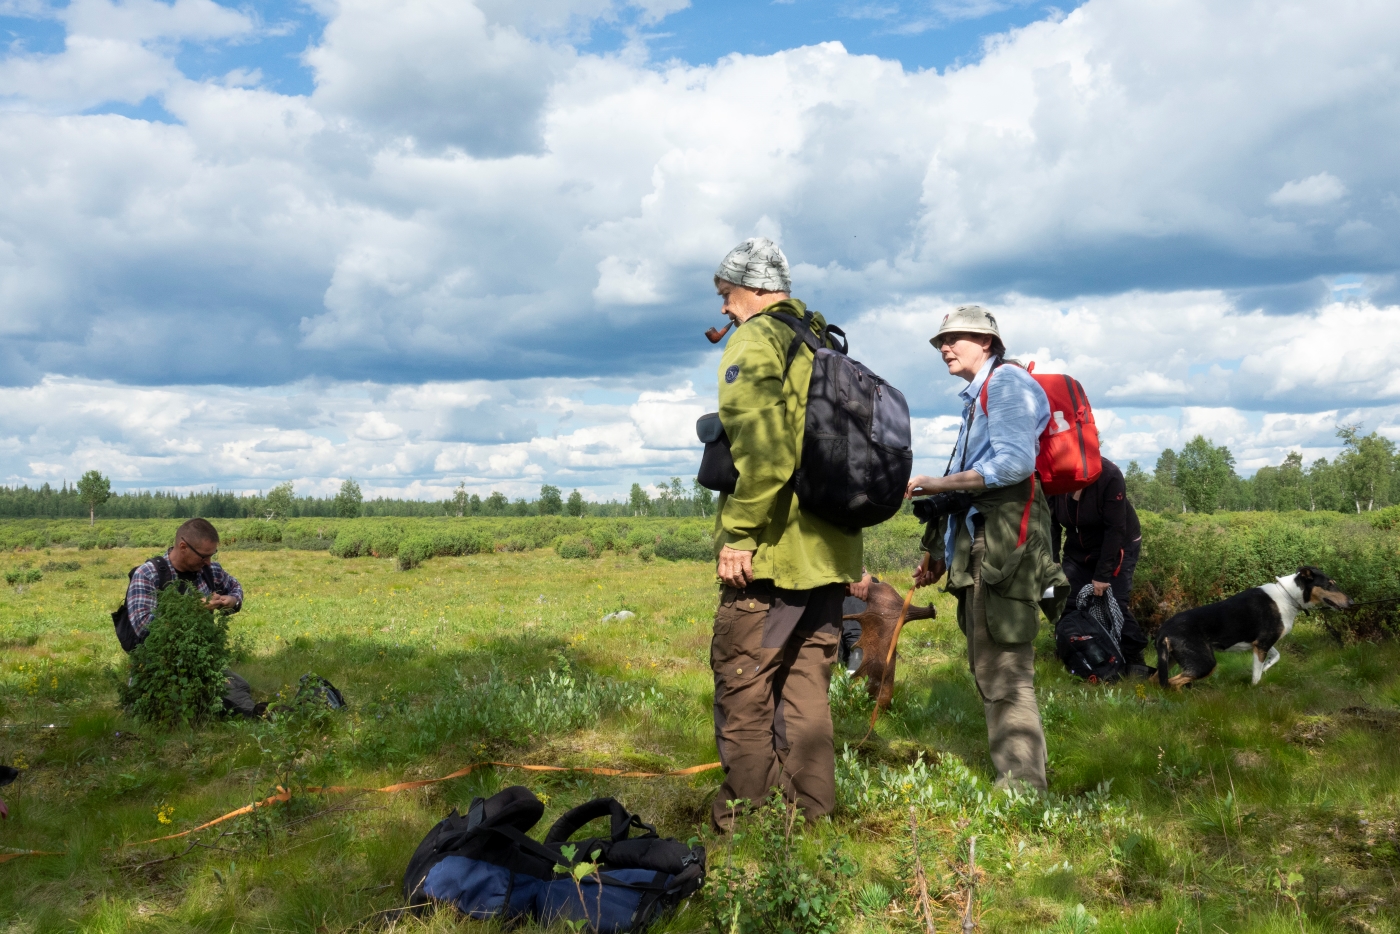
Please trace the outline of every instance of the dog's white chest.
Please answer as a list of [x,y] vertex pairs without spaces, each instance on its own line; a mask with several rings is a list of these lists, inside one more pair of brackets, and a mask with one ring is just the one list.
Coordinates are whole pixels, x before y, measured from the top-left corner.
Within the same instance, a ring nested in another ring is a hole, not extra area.
[[1249,651],[1253,649],[1253,644],[1249,642],[1240,642],[1226,648],[1226,651],[1239,652]]

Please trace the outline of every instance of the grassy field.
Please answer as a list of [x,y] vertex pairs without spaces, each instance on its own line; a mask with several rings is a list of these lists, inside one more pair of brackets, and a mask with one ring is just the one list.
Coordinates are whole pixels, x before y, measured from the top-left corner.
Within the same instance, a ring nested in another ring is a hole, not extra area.
[[[406,572],[392,559],[296,550],[226,550],[221,559],[247,590],[247,608],[232,621],[239,671],[266,697],[314,671],[340,686],[352,706],[304,744],[272,724],[230,723],[195,733],[162,733],[127,720],[115,704],[125,665],[107,614],[122,599],[127,569],[150,555],[151,547],[87,550],[53,547],[0,556],[0,569],[38,568],[43,580],[0,591],[0,761],[23,766],[23,779],[3,791],[13,817],[0,826],[0,854],[21,848],[63,853],[0,863],[0,931],[354,931],[397,904],[402,869],[419,838],[452,807],[518,782],[547,798],[547,818],[594,795],[613,794],[671,836],[704,838],[712,864],[755,865],[762,855],[751,839],[730,850],[701,829],[719,772],[682,779],[619,779],[486,768],[468,777],[401,794],[306,795],[180,841],[126,846],[195,825],[271,793],[277,784],[374,786],[440,775],[480,759],[662,770],[713,761],[707,644],[715,589],[710,566],[619,549],[590,560],[565,560],[550,547],[433,558]],[[943,932],[957,927],[969,835],[977,834],[977,911],[982,931],[1164,932],[1400,931],[1400,648],[1393,640],[1340,647],[1313,621],[1302,621],[1259,688],[1248,686],[1248,657],[1230,654],[1207,682],[1179,696],[1152,687],[1079,685],[1059,669],[1042,634],[1038,682],[1050,749],[1052,797],[1021,800],[990,792],[984,725],[946,597],[937,595],[941,618],[906,629],[895,706],[861,748],[868,710],[861,687],[836,682],[840,799],[836,819],[809,826],[794,861],[839,849],[853,860],[857,874],[835,881],[846,931],[912,930],[906,858],[909,806],[921,814],[922,854]],[[665,930],[699,930],[709,926],[706,900],[698,896]],[[458,922],[442,913],[424,928],[454,930]],[[624,622],[601,620],[620,608],[637,614]]]

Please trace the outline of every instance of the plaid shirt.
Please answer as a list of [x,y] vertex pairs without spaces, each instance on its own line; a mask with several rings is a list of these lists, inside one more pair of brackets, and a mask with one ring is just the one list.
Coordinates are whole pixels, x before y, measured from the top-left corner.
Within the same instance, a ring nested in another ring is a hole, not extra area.
[[[157,571],[153,559],[141,565],[131,577],[126,598],[127,611],[134,630],[138,637],[143,637],[156,610],[157,596]],[[195,583],[201,593],[207,595],[218,593],[233,597],[238,602],[231,612],[237,612],[241,607],[243,596],[241,585],[216,562],[212,562],[210,568],[215,586],[211,591],[202,573],[196,574]]]

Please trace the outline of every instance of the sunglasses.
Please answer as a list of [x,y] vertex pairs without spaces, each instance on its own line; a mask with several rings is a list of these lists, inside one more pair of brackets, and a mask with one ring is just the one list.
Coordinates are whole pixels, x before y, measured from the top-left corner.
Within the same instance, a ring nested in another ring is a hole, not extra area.
[[211,561],[214,556],[219,552],[217,547],[208,554],[204,554],[196,548],[186,539],[180,539],[181,542],[198,556],[205,561]]

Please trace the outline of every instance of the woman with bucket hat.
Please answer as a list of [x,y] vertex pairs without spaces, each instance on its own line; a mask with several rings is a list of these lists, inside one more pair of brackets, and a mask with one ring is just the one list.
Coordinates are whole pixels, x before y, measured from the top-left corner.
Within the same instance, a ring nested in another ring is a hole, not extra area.
[[1005,365],[1005,349],[995,317],[978,305],[963,306],[946,316],[931,342],[939,351],[949,373],[968,382],[959,394],[963,404],[962,427],[943,477],[916,476],[910,480],[907,497],[930,497],[915,509],[927,525],[923,538],[924,556],[914,575],[917,586],[931,585],[947,574],[945,590],[957,598],[957,620],[967,639],[969,664],[984,705],[991,757],[999,786],[1024,785],[1046,790],[1045,741],[1034,690],[1034,642],[1041,612],[1052,622],[1058,618],[1068,594],[1068,581],[1050,553],[1050,511],[1034,474],[1039,438],[1050,418],[1049,403],[1036,381],[1018,364]]

